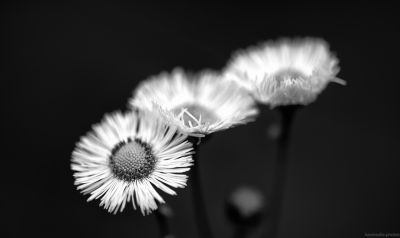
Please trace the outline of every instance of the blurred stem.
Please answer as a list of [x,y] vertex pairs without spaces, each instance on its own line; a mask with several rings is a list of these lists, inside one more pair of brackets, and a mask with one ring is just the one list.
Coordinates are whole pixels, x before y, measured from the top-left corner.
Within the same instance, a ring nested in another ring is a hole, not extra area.
[[248,235],[249,230],[248,227],[244,226],[237,226],[235,232],[233,236],[233,238],[246,238]]
[[153,212],[156,218],[158,224],[159,230],[159,237],[162,238],[172,238],[174,237],[171,233],[168,222],[168,216],[160,210],[162,209],[161,206],[163,206],[159,204],[159,208]]
[[270,222],[266,237],[273,238],[277,236],[279,227],[282,210],[282,205],[284,197],[285,176],[286,172],[288,156],[288,149],[290,138],[291,128],[294,117],[297,110],[299,106],[295,105],[288,106],[283,106],[276,109],[280,112],[281,118],[281,133],[277,140],[276,163],[274,182],[272,189],[272,193],[270,203]]
[[195,154],[193,155],[194,165],[190,171],[190,179],[192,187],[192,197],[196,220],[198,230],[200,234],[200,237],[205,238],[213,238],[212,232],[210,226],[207,215],[202,189],[200,171],[199,146],[201,139],[196,137],[189,137],[189,141],[193,143]]

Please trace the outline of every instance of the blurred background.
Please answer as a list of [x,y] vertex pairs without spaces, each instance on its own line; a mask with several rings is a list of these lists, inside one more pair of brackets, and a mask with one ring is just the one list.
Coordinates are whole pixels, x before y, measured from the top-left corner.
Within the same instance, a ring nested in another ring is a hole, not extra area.
[[[298,113],[294,124],[279,237],[283,238],[300,237],[364,237],[366,233],[400,233],[400,210],[399,65],[399,36],[398,12],[395,7],[351,5],[281,5],[265,3],[219,4],[126,4],[113,2],[71,3],[55,3],[49,2],[22,2],[2,3],[0,14],[1,99],[2,175],[1,209],[3,220],[0,237],[24,237],[36,235],[45,237],[157,237],[156,221],[153,216],[143,216],[129,207],[122,213],[111,215],[98,206],[98,201],[86,202],[87,197],[80,194],[73,184],[70,158],[75,142],[108,112],[126,109],[127,101],[136,85],[147,77],[180,66],[193,72],[206,68],[219,70],[224,66],[233,51],[267,40],[283,37],[312,36],[326,39],[340,60],[341,71],[338,76],[349,83],[346,87],[331,83],[314,103],[304,108]],[[271,184],[275,143],[266,136],[268,126],[278,121],[277,112],[265,109],[255,122],[216,134],[201,148],[202,172],[208,211],[216,237],[231,237],[233,230],[224,213],[224,203],[227,196],[240,185],[250,185],[260,189],[267,197]],[[178,196],[173,197],[163,194],[174,210],[172,228],[177,237],[197,237],[191,203],[190,187],[178,190]]]

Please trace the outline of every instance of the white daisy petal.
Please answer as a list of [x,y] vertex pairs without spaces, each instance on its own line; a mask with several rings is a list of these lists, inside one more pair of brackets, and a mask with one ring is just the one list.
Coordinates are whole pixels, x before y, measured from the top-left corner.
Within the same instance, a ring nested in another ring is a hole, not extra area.
[[271,107],[296,104],[301,105],[306,105],[314,101],[326,86],[330,82],[345,84],[343,80],[337,78],[336,75],[339,71],[338,60],[329,50],[328,44],[320,39],[307,38],[292,40],[285,39],[275,42],[267,42],[259,46],[237,52],[227,65],[224,75],[227,80],[234,81],[249,91],[259,102],[270,105]]
[[192,136],[197,136],[201,137],[214,132],[227,129],[236,125],[247,123],[258,113],[253,98],[245,91],[234,83],[224,79],[219,74],[209,71],[205,71],[195,75],[190,75],[184,72],[180,69],[176,69],[171,73],[162,73],[143,82],[134,93],[133,97],[129,102],[131,107],[151,111],[160,115],[170,124],[178,126],[181,131]]
[[187,136],[178,132],[177,128],[165,124],[151,113],[133,112],[127,114],[115,113],[111,115],[106,115],[103,121],[93,127],[93,131],[81,138],[72,154],[72,160],[71,168],[74,172],[75,184],[82,193],[90,194],[88,201],[95,199],[101,199],[100,205],[112,213],[116,213],[125,209],[127,203],[131,202],[134,209],[139,208],[143,214],[149,214],[152,210],[157,209],[157,204],[166,202],[155,189],[155,187],[169,194],[175,195],[177,193],[170,188],[180,188],[186,186],[187,176],[181,173],[187,172],[192,164],[193,145],[185,140]]

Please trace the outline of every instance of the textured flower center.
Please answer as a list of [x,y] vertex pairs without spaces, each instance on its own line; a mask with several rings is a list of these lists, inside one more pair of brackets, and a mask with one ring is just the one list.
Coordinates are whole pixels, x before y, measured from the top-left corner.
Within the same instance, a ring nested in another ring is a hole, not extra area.
[[202,106],[194,104],[189,104],[191,105],[185,105],[178,107],[174,110],[175,113],[181,116],[183,121],[186,126],[196,126],[200,124],[210,124],[214,123],[218,121],[218,118],[213,112]]
[[119,144],[113,149],[112,154],[110,160],[110,166],[113,172],[116,177],[122,180],[129,181],[139,180],[148,177],[154,169],[156,160],[151,151],[151,148],[146,144],[138,140],[133,141],[129,140],[128,142],[123,142]]
[[277,84],[283,83],[284,82],[300,80],[306,78],[304,74],[300,71],[295,69],[288,68],[290,69],[287,69],[281,70],[276,73],[275,74],[275,79]]

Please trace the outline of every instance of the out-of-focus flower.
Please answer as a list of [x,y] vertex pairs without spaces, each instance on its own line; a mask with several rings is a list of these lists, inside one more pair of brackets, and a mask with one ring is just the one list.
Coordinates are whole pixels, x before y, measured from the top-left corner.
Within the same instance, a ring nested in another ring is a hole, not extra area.
[[271,107],[289,105],[306,105],[314,101],[319,93],[326,87],[329,82],[333,82],[345,84],[343,80],[337,78],[336,75],[339,71],[338,60],[329,50],[328,44],[320,39],[307,38],[294,40],[284,39],[275,42],[266,42],[260,46],[252,47],[246,50],[238,51],[230,61],[225,70],[225,77],[236,82],[250,91],[259,102],[270,105]]
[[218,74],[210,71],[205,71],[195,75],[188,75],[180,69],[176,69],[171,73],[164,73],[150,78],[139,85],[130,101],[131,107],[152,111],[158,114],[171,124],[178,126],[181,131],[192,136],[197,136],[201,137],[211,133],[249,122],[258,112],[253,99],[247,92],[233,82],[225,80]]
[[164,203],[163,199],[155,189],[155,187],[171,195],[176,195],[175,191],[170,188],[186,187],[187,176],[183,174],[192,164],[192,155],[193,151],[192,144],[186,140],[187,136],[178,132],[176,127],[172,127],[162,123],[159,119],[148,113],[134,113],[122,114],[118,112],[110,115],[106,115],[101,123],[93,126],[93,130],[81,138],[72,154],[72,162],[71,167],[74,172],[75,186],[85,194],[92,194],[87,200],[101,199],[100,205],[109,211],[115,213],[123,210],[128,202],[132,202],[134,210],[138,206],[143,214],[147,214],[158,208],[157,203]]
[[261,220],[265,204],[265,200],[264,197],[259,190],[253,188],[251,187],[245,186],[238,188],[232,193],[227,201],[227,213],[229,218],[232,222],[237,223],[241,225],[254,225],[258,224]]

